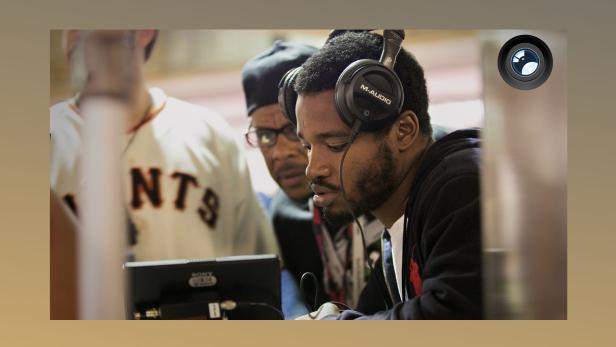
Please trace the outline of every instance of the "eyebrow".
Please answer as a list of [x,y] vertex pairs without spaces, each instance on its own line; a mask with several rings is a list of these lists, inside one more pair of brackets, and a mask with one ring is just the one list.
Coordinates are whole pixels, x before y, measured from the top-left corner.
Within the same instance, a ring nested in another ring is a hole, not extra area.
[[250,128],[257,130],[270,130],[279,131],[288,127],[292,125],[291,123],[290,123],[278,128],[266,127],[258,127],[253,124],[250,125]]
[[[347,138],[351,135],[347,132],[333,130],[335,131],[331,131],[318,134],[315,136],[317,140],[322,141],[333,138]],[[300,132],[298,132],[298,136],[301,140],[305,140],[303,134]]]

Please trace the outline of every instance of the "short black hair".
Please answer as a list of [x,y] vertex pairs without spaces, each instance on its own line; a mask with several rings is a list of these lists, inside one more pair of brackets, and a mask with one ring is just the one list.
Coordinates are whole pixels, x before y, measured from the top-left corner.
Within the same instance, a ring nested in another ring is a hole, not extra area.
[[[334,89],[338,78],[345,68],[353,62],[360,59],[370,59],[379,60],[383,45],[383,37],[375,33],[364,31],[366,32],[346,32],[327,41],[325,45],[302,65],[302,69],[296,77],[294,88],[298,94],[319,92]],[[404,102],[401,111],[410,110],[417,115],[421,132],[426,135],[431,136],[432,132],[428,110],[428,96],[426,83],[423,70],[412,54],[402,48],[398,54],[394,70],[402,82],[404,93]]]

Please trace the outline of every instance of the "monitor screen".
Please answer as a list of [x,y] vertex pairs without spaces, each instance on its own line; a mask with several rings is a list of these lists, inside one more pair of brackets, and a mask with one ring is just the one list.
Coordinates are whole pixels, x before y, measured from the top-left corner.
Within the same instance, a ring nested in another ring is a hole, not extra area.
[[127,276],[126,319],[284,319],[281,312],[280,265],[278,257],[274,255],[257,255],[255,256],[238,256],[197,260],[169,260],[161,261],[129,262],[124,265]]

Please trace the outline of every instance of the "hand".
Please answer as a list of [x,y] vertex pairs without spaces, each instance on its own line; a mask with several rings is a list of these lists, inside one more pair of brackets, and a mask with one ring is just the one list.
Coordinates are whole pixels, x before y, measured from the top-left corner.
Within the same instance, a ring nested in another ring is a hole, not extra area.
[[80,31],[71,59],[72,74],[76,75],[73,81],[81,85],[75,87],[79,89],[83,97],[91,95],[103,95],[131,101],[134,92],[141,56],[137,51],[135,31],[103,30],[99,31]]
[[340,311],[338,307],[334,303],[327,302],[320,306],[318,310],[303,316],[296,318],[296,320],[318,320],[322,319],[327,316],[336,316],[340,315]]

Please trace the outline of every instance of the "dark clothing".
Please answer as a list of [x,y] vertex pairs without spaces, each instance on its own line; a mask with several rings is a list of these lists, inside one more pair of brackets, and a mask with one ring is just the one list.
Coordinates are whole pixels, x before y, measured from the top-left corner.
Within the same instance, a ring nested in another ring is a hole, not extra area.
[[[284,192],[278,191],[272,199],[269,209],[274,229],[286,268],[290,271],[299,286],[302,275],[306,272],[312,272],[316,277],[318,284],[317,307],[329,300],[324,290],[322,282],[323,274],[323,265],[313,231],[313,215],[309,209],[308,200],[301,204],[289,199]],[[310,297],[306,298],[309,305],[313,305],[315,290],[312,279],[308,278],[304,281],[304,291]]]
[[[383,264],[379,261],[359,300],[357,311],[344,311],[337,319],[482,319],[481,241],[480,194],[479,168],[480,164],[480,143],[478,130],[460,130],[447,135],[431,145],[424,155],[411,189],[405,214],[402,257],[403,297],[407,294],[408,300],[393,305],[394,298],[391,290],[391,281],[385,282]],[[387,310],[383,301],[387,301]]]

